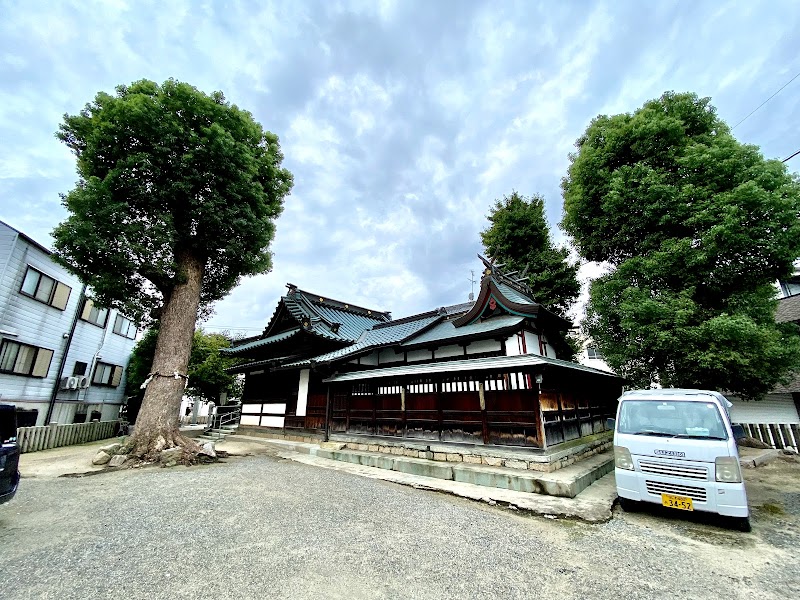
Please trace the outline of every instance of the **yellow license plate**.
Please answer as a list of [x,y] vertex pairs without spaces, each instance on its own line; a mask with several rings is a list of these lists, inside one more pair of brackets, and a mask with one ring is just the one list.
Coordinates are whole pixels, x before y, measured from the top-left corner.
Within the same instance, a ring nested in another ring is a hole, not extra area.
[[663,493],[661,494],[662,500],[662,505],[666,507],[674,508],[682,510],[693,511],[693,502],[691,498],[687,497]]

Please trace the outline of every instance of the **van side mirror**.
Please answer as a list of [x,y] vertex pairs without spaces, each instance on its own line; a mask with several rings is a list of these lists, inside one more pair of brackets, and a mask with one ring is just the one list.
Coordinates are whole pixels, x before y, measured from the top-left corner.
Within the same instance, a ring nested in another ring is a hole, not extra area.
[[607,418],[606,421],[606,425],[607,429],[612,430],[616,429],[615,428],[615,419],[613,418]]
[[733,424],[732,429],[733,435],[735,440],[739,440],[747,437],[744,427],[740,424]]

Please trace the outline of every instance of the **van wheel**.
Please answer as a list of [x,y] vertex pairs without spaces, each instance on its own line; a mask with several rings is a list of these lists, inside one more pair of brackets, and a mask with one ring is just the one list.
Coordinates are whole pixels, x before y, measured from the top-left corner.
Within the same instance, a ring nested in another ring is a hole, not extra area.
[[619,504],[622,509],[627,512],[635,512],[638,508],[639,505],[637,501],[626,498],[620,496],[618,499],[619,500]]
[[743,532],[751,532],[751,526],[749,517],[732,517],[733,523],[736,530]]

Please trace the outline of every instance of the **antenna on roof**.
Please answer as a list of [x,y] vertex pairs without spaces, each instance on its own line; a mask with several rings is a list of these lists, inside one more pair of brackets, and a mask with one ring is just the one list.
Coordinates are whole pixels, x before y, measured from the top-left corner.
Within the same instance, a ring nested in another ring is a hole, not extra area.
[[474,270],[470,270],[471,276],[469,279],[471,283],[471,290],[469,296],[469,301],[472,302],[474,301],[474,285],[476,282],[476,280],[474,280]]

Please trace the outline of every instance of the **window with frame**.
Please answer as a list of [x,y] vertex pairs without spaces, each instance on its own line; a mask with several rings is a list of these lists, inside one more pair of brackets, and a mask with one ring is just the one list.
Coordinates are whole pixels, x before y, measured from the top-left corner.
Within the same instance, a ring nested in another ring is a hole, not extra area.
[[28,266],[20,289],[20,293],[31,298],[60,310],[65,310],[71,293],[71,287],[68,286],[32,267]]
[[590,359],[594,359],[603,360],[604,358],[600,351],[594,347],[587,347],[587,357]]
[[30,345],[10,340],[4,339],[0,347],[0,371],[8,373],[33,377],[46,377],[49,369],[53,354],[53,350]]
[[103,385],[113,387],[117,387],[120,383],[124,369],[122,366],[110,364],[108,363],[98,362],[95,367],[94,374],[92,378],[92,384],[97,385]]
[[88,367],[88,363],[80,361],[76,361],[73,371],[73,376],[85,376]]
[[113,332],[130,339],[134,339],[136,335],[137,329],[133,322],[119,314],[117,314],[113,328]]
[[105,328],[107,322],[109,311],[108,309],[96,306],[90,298],[87,298],[85,302],[83,310],[81,314],[81,319],[100,327]]

